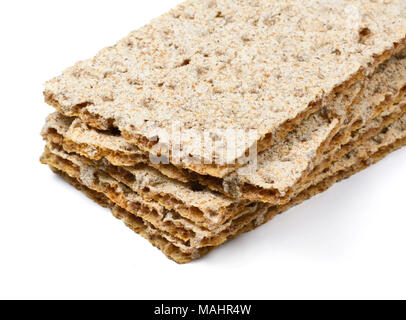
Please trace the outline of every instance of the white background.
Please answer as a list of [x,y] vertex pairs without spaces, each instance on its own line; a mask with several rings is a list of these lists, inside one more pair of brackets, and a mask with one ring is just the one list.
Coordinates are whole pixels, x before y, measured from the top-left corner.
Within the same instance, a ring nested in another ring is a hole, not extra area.
[[188,299],[221,298],[225,299],[348,298],[406,298],[406,214],[405,209],[406,149],[398,151],[371,168],[278,217],[268,224],[221,247],[202,260],[186,265],[178,265],[168,260],[145,240],[125,227],[105,210],[59,179],[38,161],[44,144],[39,134],[46,116],[54,110],[43,102],[41,84],[78,60],[93,56],[98,50],[115,42],[179,2],[175,0],[121,1],[60,0],[56,1],[21,1],[2,1],[0,5],[1,139],[0,278],[0,298],[75,298]]

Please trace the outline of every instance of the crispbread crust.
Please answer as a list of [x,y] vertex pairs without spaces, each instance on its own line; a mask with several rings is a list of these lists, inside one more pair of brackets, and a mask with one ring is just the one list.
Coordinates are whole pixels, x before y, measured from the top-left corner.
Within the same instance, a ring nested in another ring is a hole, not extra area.
[[[152,151],[155,144],[150,138],[157,137],[156,127],[169,131],[174,120],[181,122],[180,126],[200,131],[212,129],[213,125],[221,129],[238,128],[246,131],[255,128],[258,135],[240,141],[236,148],[236,153],[222,162],[228,163],[241,157],[253,143],[259,141],[259,152],[276,143],[304,119],[324,106],[338,92],[342,92],[374,71],[377,66],[403,47],[406,33],[406,3],[402,0],[387,0],[384,4],[372,0],[320,1],[283,0],[272,1],[192,0],[185,3],[120,41],[117,45],[102,50],[94,59],[82,61],[45,85],[45,100],[67,116],[77,116],[90,125],[102,129],[117,127],[126,139],[146,151]],[[200,173],[221,177],[229,173],[235,166],[228,167],[204,165],[189,166],[182,161],[181,165]],[[182,152],[200,160],[206,158],[197,147],[194,138],[182,143]],[[167,142],[158,132],[160,142],[170,147],[178,137],[170,136]],[[216,149],[213,157],[217,159],[228,153]]]

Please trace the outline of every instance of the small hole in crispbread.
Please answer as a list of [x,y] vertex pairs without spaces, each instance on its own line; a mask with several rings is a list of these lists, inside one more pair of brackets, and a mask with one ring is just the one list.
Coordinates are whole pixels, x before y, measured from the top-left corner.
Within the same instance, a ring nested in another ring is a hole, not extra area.
[[366,43],[371,35],[372,34],[371,30],[367,27],[363,27],[365,28],[361,28],[359,32],[359,43],[366,44]]
[[114,127],[110,128],[108,131],[109,135],[116,136],[121,136],[121,131],[118,129],[120,128]]
[[181,65],[179,66],[186,66],[190,64],[191,60],[192,59],[184,59]]
[[134,180],[136,180],[134,175],[128,172],[129,173],[125,173],[125,178],[127,183],[132,183],[136,181]]
[[48,128],[47,130],[48,134],[58,134],[58,131],[54,128]]
[[189,185],[192,190],[196,192],[201,191],[202,191],[206,188],[198,182],[196,181],[191,181],[190,183],[189,181]]
[[74,112],[77,112],[81,110],[82,109],[84,109],[89,106],[93,104],[90,102],[84,102],[79,104],[78,104],[73,107]]

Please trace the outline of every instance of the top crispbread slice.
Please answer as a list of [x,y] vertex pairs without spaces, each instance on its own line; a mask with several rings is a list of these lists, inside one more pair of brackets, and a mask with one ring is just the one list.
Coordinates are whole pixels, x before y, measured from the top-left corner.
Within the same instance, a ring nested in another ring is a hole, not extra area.
[[[118,128],[126,139],[145,151],[154,151],[155,143],[171,148],[180,141],[181,158],[192,158],[212,163],[192,165],[183,162],[179,164],[198,172],[222,177],[238,166],[233,161],[243,158],[248,149],[258,141],[258,151],[266,149],[292,130],[300,121],[319,109],[337,92],[344,90],[370,72],[402,46],[406,32],[406,4],[404,0],[388,0],[384,2],[372,0],[313,0],[309,1],[295,0],[250,0],[193,0],[186,2],[120,41],[114,46],[102,50],[93,59],[82,61],[45,85],[45,99],[67,116],[79,116],[87,123],[101,129]],[[211,146],[199,147],[203,132],[216,134],[217,130],[239,129],[248,134],[236,142],[232,153],[226,152],[227,134],[208,135],[217,142]],[[197,135],[182,135],[172,132],[174,121],[182,128],[197,130]]]

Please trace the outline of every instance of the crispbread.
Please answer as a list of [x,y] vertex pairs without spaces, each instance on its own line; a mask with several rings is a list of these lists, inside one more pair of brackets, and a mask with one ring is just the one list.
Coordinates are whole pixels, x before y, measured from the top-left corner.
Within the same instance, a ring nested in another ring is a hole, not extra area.
[[[330,102],[337,92],[343,92],[404,46],[406,31],[406,3],[402,0],[387,0],[384,4],[375,0],[303,1],[299,0],[275,1],[192,0],[188,1],[125,38],[116,45],[102,50],[94,59],[82,61],[45,85],[45,100],[67,116],[80,116],[84,122],[101,129],[118,128],[126,139],[146,151],[152,151],[156,143],[172,146],[178,137],[170,131],[173,121],[179,121],[181,127],[204,131],[237,128],[246,132],[255,128],[256,134],[239,140],[232,155],[217,147],[212,153],[197,147],[197,137],[182,141],[182,154],[208,160],[220,159],[222,163],[229,163],[243,156],[249,147],[259,140],[259,152],[276,143],[304,119]],[[191,165],[183,162],[179,165],[201,173],[222,177],[234,169],[237,165]],[[227,146],[224,134],[215,138]],[[164,129],[170,137],[157,132],[156,128]]]
[[[389,152],[400,147],[406,143],[406,116],[403,117],[394,123],[381,133],[372,139],[369,140],[356,150],[352,151],[348,156],[335,164],[336,173],[324,180],[320,183],[308,189],[289,203],[283,206],[276,206],[272,207],[267,211],[254,217],[249,217],[237,227],[231,229],[227,239],[234,237],[243,232],[248,231],[267,221],[277,214],[284,211],[290,207],[297,204],[318,193],[323,191],[337,181],[346,178],[381,159]],[[139,218],[115,206],[114,209],[118,217],[125,218],[127,225],[144,236],[146,234],[160,240],[160,246],[157,246],[170,258],[180,263],[187,262],[202,256],[214,248],[211,246],[197,249],[182,245],[176,242],[176,238],[169,234],[163,233]],[[145,233],[146,225],[149,231]],[[96,198],[100,200],[100,196]],[[48,163],[51,167],[53,165]]]
[[[108,198],[134,214],[141,216],[156,227],[172,234],[177,233],[177,237],[184,241],[188,241],[194,246],[201,246],[216,243],[215,241],[223,242],[228,237],[227,233],[224,238],[214,239],[215,235],[229,228],[236,229],[230,224],[243,219],[257,216],[264,209],[269,208],[262,205],[253,206],[251,210],[242,211],[238,215],[229,217],[229,221],[221,225],[215,230],[205,230],[198,226],[192,225],[197,220],[185,218],[184,212],[171,212],[178,211],[179,207],[174,207],[170,210],[166,210],[158,205],[159,201],[155,201],[155,199],[143,199],[136,193],[131,192],[127,187],[119,183],[121,180],[120,176],[112,175],[119,178],[117,182],[95,167],[91,166],[78,156],[69,155],[57,148],[50,146],[52,153],[48,151],[44,154],[43,161],[56,167],[66,172],[71,176],[82,181],[85,184],[96,191],[108,194]],[[390,120],[392,121],[382,138],[378,133],[374,140],[370,143],[366,137],[358,143],[355,154],[353,149],[341,159],[331,165],[329,170],[313,177],[312,183],[317,184],[323,180],[328,179],[339,171],[331,168],[347,168],[364,159],[364,154],[368,154],[368,151],[358,155],[358,150],[367,149],[363,146],[367,144],[371,152],[375,152],[377,148],[373,149],[376,138],[381,141],[379,147],[382,147],[393,142],[393,132],[399,135],[403,132],[394,125],[398,122],[401,122],[403,126],[406,118],[404,115],[401,120]],[[194,235],[195,239],[190,238],[190,234]],[[165,223],[164,225],[160,224],[162,219]],[[181,230],[177,224],[176,222],[180,223]],[[171,223],[176,224],[170,227]],[[145,206],[146,210],[142,210]],[[188,235],[186,231],[190,231]]]
[[[141,195],[146,201],[153,200],[163,206],[166,211],[176,210],[177,214],[192,221],[198,226],[212,230],[219,228],[225,221],[244,212],[248,212],[255,211],[260,204],[247,201],[232,201],[219,194],[214,193],[207,190],[195,190],[182,183],[166,178],[153,169],[144,166],[139,168],[131,168],[128,172],[123,168],[114,168],[110,165],[92,162],[87,159],[76,154],[69,154],[64,151],[57,145],[48,145],[49,148],[53,154],[61,158],[63,162],[67,161],[77,168],[83,168],[82,178],[85,182],[87,176],[90,184],[94,182],[91,179],[91,174],[97,170],[102,170],[117,179],[110,179],[110,185],[119,181],[125,184],[135,192]],[[124,185],[120,184],[120,189],[125,189]],[[80,176],[80,170],[74,173]]]
[[[349,151],[354,148],[365,140],[377,134],[383,129],[397,119],[404,113],[406,106],[406,100],[405,96],[406,92],[403,92],[390,103],[385,105],[391,112],[381,111],[376,118],[372,119],[363,127],[359,128],[359,125],[354,124],[346,135],[346,138],[341,137],[341,143],[336,145],[331,146],[327,149],[318,162],[313,163],[307,168],[305,173],[283,194],[276,194],[268,190],[255,187],[251,185],[244,188],[244,191],[238,190],[239,193],[243,192],[244,198],[258,201],[261,200],[270,203],[282,203],[288,201],[293,196],[307,187],[313,181],[315,176],[319,175],[322,171],[329,167],[331,163],[338,160]],[[212,185],[212,188],[217,188]]]
[[[85,158],[67,154],[59,151],[59,155],[74,161],[79,165],[87,164],[92,171],[95,168],[101,169],[109,174],[113,177],[144,197],[149,200],[154,200],[168,210],[174,210],[182,217],[189,219],[201,227],[206,228],[212,231],[218,231],[223,229],[226,222],[249,212],[255,212],[262,207],[258,203],[252,204],[245,202],[239,203],[233,203],[218,194],[207,195],[207,191],[202,194],[202,190],[195,190],[190,186],[168,179],[161,175],[156,171],[143,165],[137,168],[125,167],[121,168],[113,166],[106,161],[90,161]],[[329,167],[333,161],[337,161],[347,153],[365,140],[378,133],[384,128],[401,116],[404,109],[397,105],[397,108],[392,108],[393,113],[389,113],[387,117],[383,117],[378,121],[368,122],[367,126],[368,130],[362,134],[354,134],[353,141],[338,151],[336,156],[330,158],[316,168],[308,179],[303,181],[302,185],[298,186],[290,196],[292,197],[302,191],[313,183],[321,175],[323,170]],[[217,209],[206,210],[209,207],[201,207],[202,199],[211,200],[216,197]],[[58,135],[55,133],[50,136],[45,135],[46,140],[58,145],[63,145],[63,137],[55,138]],[[68,130],[62,126],[58,129],[60,133]],[[57,128],[48,124],[46,132],[49,132],[49,128]],[[291,201],[290,198],[286,198],[281,204]],[[332,174],[328,172],[323,175],[328,176]]]
[[318,140],[318,126],[310,125],[309,131],[314,130],[309,134],[303,133],[301,126],[286,137],[284,141],[258,155],[258,167],[255,173],[250,172],[246,173],[244,167],[229,175],[221,181],[222,189],[235,197],[242,197],[252,200],[272,202],[279,198],[283,198],[291,192],[301,180],[306,179],[306,175],[310,173],[313,167],[317,165],[321,155],[336,145],[345,144],[349,134],[356,129],[358,120],[361,126],[366,124],[378,114],[403,98],[406,91],[406,61],[405,57],[398,59],[394,57],[383,66],[377,70],[365,84],[366,88],[361,94],[357,103],[353,105],[350,114],[341,125],[339,134],[332,139]]
[[[54,149],[54,153],[73,161],[80,165],[86,164],[86,165],[104,170],[118,180],[130,187],[134,191],[146,198],[155,200],[169,210],[175,209],[185,218],[190,219],[204,227],[211,229],[216,228],[227,220],[243,211],[250,210],[256,210],[258,204],[251,204],[247,201],[237,202],[234,203],[222,196],[205,191],[195,190],[191,187],[182,183],[165,178],[153,169],[149,168],[145,165],[136,167],[115,167],[105,161],[88,162],[86,158],[80,158],[74,155],[70,155]],[[69,130],[61,122],[52,124],[48,123],[45,131],[49,134],[43,134],[48,142],[58,145],[63,144],[63,137],[49,130],[51,128],[58,128],[60,134]],[[203,207],[204,202],[211,203],[210,207]],[[71,121],[66,120],[65,125]]]
[[[354,133],[374,118],[379,120],[382,113],[387,112],[393,113],[398,106],[392,106],[403,98],[406,81],[406,60],[404,56],[394,57],[380,66],[376,72],[366,82],[366,89],[360,93],[360,86],[354,86],[351,96],[342,95],[340,104],[343,114],[340,120],[330,121],[323,111],[317,112],[304,121],[301,126],[292,132],[279,144],[259,155],[258,168],[253,174],[246,175],[241,169],[223,179],[216,179],[211,177],[197,175],[170,165],[153,165],[147,156],[122,138],[113,135],[99,132],[89,128],[78,119],[74,120],[64,120],[62,115],[56,114],[50,116],[44,129],[44,134],[49,135],[55,130],[65,137],[63,144],[65,149],[70,152],[76,152],[88,158],[97,160],[104,158],[116,166],[127,165],[141,162],[153,166],[166,176],[185,182],[196,180],[214,190],[222,192],[231,197],[244,198],[253,201],[263,201],[276,204],[286,201],[299,189],[301,184],[306,184],[309,180],[307,176],[314,173],[314,167],[324,169],[331,162],[337,160],[343,155],[338,153],[342,145],[348,145],[351,139],[351,133]],[[347,104],[360,94],[359,100],[351,105],[350,113],[346,115]],[[117,146],[113,147],[113,141]],[[274,183],[270,185],[272,179]]]

